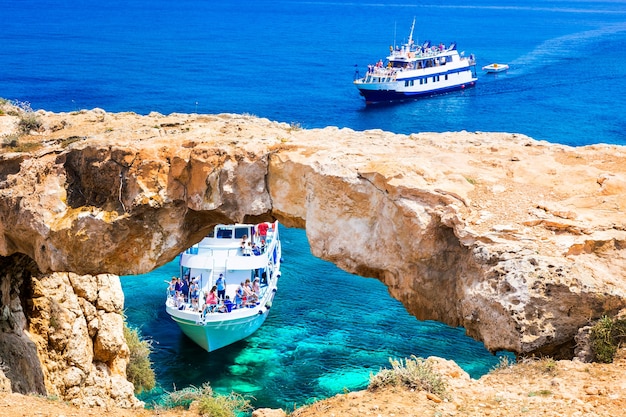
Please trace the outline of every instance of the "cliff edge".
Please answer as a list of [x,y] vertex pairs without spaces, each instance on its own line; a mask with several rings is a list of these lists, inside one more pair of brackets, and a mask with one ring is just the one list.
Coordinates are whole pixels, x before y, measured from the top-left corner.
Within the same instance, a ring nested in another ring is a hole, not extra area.
[[[602,314],[613,314],[626,306],[625,261],[626,158],[625,147],[602,145],[575,148],[542,142],[517,134],[469,132],[400,135],[376,130],[360,132],[338,128],[309,129],[245,115],[214,115],[109,113],[98,109],[71,113],[38,112],[39,127],[4,147],[0,157],[0,254],[9,266],[16,257],[31,261],[38,274],[76,276],[143,273],[171,260],[183,249],[200,240],[216,223],[278,218],[284,225],[305,228],[312,252],[346,270],[381,280],[413,316],[463,327],[492,351],[503,349],[522,354],[548,354],[563,358],[573,357],[577,331]],[[32,303],[36,281],[27,277],[22,285],[1,284],[4,321],[19,316],[10,333],[24,331],[28,340],[38,340]],[[20,115],[0,115],[0,137],[11,138],[19,131]],[[104,364],[122,374],[121,358],[107,356]],[[38,356],[46,349],[37,344]]]

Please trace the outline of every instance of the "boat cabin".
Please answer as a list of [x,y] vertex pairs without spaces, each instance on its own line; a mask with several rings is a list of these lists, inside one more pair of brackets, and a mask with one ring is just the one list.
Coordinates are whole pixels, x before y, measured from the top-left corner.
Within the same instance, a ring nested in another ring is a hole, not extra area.
[[214,233],[214,237],[218,239],[232,239],[241,240],[245,235],[249,238],[253,237],[254,231],[254,227],[250,225],[220,225],[215,226]]

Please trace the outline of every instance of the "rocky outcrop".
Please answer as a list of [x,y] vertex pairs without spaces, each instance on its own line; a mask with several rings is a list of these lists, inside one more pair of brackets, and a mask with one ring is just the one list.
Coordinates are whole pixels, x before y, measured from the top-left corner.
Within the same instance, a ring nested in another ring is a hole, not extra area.
[[[625,262],[626,161],[624,147],[603,145],[575,148],[541,142],[520,135],[501,133],[424,133],[403,136],[376,130],[362,132],[333,128],[305,130],[298,126],[239,115],[162,115],[110,114],[97,109],[69,114],[40,113],[43,131],[21,139],[22,145],[36,143],[30,152],[6,152],[0,155],[0,256],[25,254],[46,274],[58,272],[69,275],[131,274],[145,272],[172,259],[180,250],[196,242],[217,223],[277,218],[286,225],[305,228],[313,253],[349,271],[381,280],[418,319],[431,319],[462,327],[492,351],[504,349],[521,354],[546,353],[561,357],[572,357],[577,330],[601,315],[613,313],[626,306]],[[10,133],[18,119],[2,115],[0,126]],[[120,372],[123,366],[105,354],[101,359]],[[96,341],[93,352],[110,349]]]
[[60,398],[67,402],[82,406],[120,406],[128,408],[138,407],[144,405],[134,397],[133,386],[126,379],[126,365],[130,354],[123,333],[123,294],[119,279],[116,275],[81,276],[71,273],[58,273],[42,274],[32,260],[23,254],[2,258],[3,283],[2,294],[3,303],[2,328],[0,335],[0,350],[3,361],[2,369],[10,385],[9,392],[32,393]]

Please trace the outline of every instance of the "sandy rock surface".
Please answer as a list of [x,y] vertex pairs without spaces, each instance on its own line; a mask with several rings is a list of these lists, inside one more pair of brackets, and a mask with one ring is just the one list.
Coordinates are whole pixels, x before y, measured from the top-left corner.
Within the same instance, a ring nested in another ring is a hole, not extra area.
[[[573,357],[577,332],[592,320],[626,308],[626,147],[599,145],[576,148],[536,141],[519,134],[478,132],[396,134],[375,130],[360,132],[332,127],[309,130],[248,115],[210,115],[109,113],[98,109],[69,113],[38,112],[42,128],[20,137],[15,146],[8,146],[18,127],[18,116],[0,115],[0,135],[7,144],[0,151],[0,254],[4,260],[21,254],[34,261],[41,272],[82,275],[143,273],[171,260],[183,249],[200,240],[215,223],[276,218],[286,225],[305,228],[313,253],[349,271],[381,280],[413,316],[463,327],[489,349]],[[116,335],[98,327],[103,323],[119,328],[119,321],[105,311],[121,308],[115,298],[98,300],[96,307],[106,312],[95,322],[88,288],[58,316],[65,332],[97,337],[92,351],[72,350],[81,360],[94,355],[107,363],[111,371],[121,373],[125,363],[112,353],[121,346]],[[615,392],[596,390],[590,384],[574,395],[586,404],[613,406]],[[530,385],[522,387],[531,404],[518,403],[520,414],[547,400],[579,406],[565,394],[529,395]],[[20,312],[19,287],[2,300],[2,307],[15,310],[12,332],[31,319]],[[60,374],[71,384],[79,379],[80,372],[62,369]],[[512,404],[507,397],[500,400],[480,398],[483,404]],[[82,324],[67,328],[70,313]],[[538,388],[559,394],[561,388]],[[47,343],[64,345],[52,337]],[[607,379],[615,375],[608,366]],[[461,412],[461,406],[445,413]]]

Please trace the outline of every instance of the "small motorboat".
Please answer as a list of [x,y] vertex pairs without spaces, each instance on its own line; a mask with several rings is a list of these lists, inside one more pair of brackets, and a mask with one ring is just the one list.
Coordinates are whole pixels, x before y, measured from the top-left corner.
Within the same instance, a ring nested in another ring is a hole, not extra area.
[[509,69],[509,65],[505,64],[492,63],[492,64],[487,65],[482,67],[482,70],[488,73],[496,73],[505,71]]

